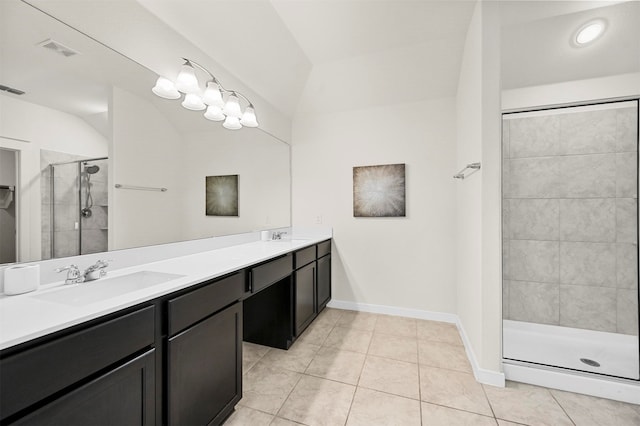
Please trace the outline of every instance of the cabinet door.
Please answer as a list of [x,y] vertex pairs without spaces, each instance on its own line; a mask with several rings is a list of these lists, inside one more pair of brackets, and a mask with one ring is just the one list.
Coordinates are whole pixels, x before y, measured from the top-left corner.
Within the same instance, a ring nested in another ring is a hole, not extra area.
[[155,349],[148,352],[109,372],[65,395],[13,423],[17,425],[33,425],[44,426],[48,425],[83,426],[90,425],[95,426],[106,425],[155,425],[155,414],[154,371]]
[[315,317],[315,292],[316,270],[316,263],[314,262],[300,269],[295,272],[295,315],[296,335],[298,336]]
[[317,260],[318,269],[317,274],[317,312],[319,313],[331,299],[331,255],[327,255]]
[[168,343],[168,371],[167,375],[168,403],[168,424],[173,425],[193,425],[220,424],[231,412],[242,395],[241,385],[242,365],[242,303],[237,303],[216,314],[209,317],[170,339]]

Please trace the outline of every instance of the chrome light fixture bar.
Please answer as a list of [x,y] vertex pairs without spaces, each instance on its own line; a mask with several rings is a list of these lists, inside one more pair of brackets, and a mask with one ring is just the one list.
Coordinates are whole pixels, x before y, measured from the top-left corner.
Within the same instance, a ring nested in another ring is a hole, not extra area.
[[[184,108],[195,111],[205,110],[204,117],[212,121],[223,121],[223,127],[232,130],[237,130],[243,127],[258,127],[254,106],[245,96],[236,91],[225,89],[211,72],[193,60],[182,58],[184,62],[175,82],[160,75],[151,91],[158,96],[167,99],[176,100],[182,98],[182,94],[186,95],[181,103]],[[206,83],[203,91],[196,75],[196,68],[205,73],[209,78]],[[248,104],[243,113],[240,103],[240,98]]]

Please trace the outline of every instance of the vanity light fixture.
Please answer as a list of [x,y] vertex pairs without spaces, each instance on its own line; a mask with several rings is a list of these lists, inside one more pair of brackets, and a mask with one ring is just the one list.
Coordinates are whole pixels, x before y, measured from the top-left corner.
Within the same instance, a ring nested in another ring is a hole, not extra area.
[[581,47],[591,43],[601,36],[604,32],[606,28],[606,22],[602,19],[596,19],[588,22],[583,25],[576,31],[575,36],[573,41],[576,46]]
[[[212,121],[224,121],[222,126],[233,131],[245,127],[258,127],[254,106],[245,96],[236,91],[225,89],[216,78],[204,67],[192,60],[183,57],[184,62],[175,82],[161,75],[152,89],[153,93],[162,98],[174,100],[179,99],[184,95],[182,106],[187,109],[197,111],[206,110],[203,117]],[[203,92],[196,74],[196,68],[205,73],[209,79],[206,83]],[[240,103],[240,98],[248,104],[243,113]]]

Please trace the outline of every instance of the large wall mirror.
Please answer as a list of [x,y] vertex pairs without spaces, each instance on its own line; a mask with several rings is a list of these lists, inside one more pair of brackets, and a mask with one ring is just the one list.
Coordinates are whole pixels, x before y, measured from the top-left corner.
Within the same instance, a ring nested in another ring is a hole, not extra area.
[[[3,0],[0,4],[0,126],[0,263],[24,262],[253,231],[290,225],[290,145],[259,129],[245,128],[234,132],[180,107],[179,102],[157,98],[150,91],[158,76],[141,65],[20,0]],[[234,179],[210,179],[209,201],[225,202],[237,196],[238,211],[207,209],[206,178],[213,176],[237,176],[237,193]]]

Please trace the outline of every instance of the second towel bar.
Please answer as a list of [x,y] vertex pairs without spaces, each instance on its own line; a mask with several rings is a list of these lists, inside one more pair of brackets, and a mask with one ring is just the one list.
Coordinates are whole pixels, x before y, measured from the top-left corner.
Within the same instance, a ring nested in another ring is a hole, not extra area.
[[115,184],[115,188],[122,189],[142,190],[149,191],[156,191],[165,192],[169,189],[163,187],[161,188],[153,187],[133,186],[129,185]]

